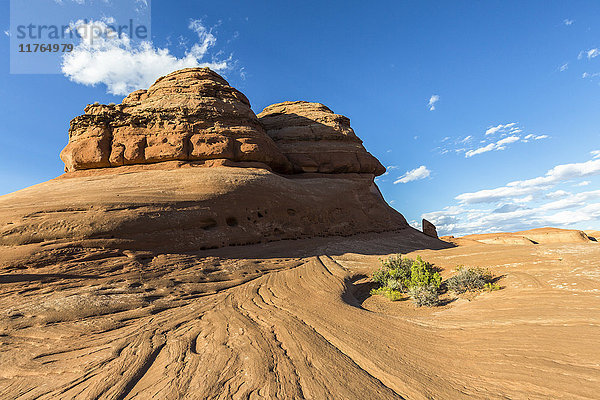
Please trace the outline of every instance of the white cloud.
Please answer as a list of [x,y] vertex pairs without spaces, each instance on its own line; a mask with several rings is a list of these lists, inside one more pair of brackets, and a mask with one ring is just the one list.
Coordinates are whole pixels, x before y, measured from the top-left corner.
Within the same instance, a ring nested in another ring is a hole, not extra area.
[[[130,39],[125,35],[118,36],[115,32],[111,32],[106,23],[102,21],[91,21],[87,22],[79,20],[71,27],[82,34],[83,39],[72,52],[63,55],[62,73],[73,81],[81,84],[94,86],[100,83],[105,84],[109,93],[116,95],[125,95],[135,90],[149,87],[159,77],[179,69],[190,67],[202,67],[207,66],[217,71],[222,71],[230,68],[230,60],[213,60],[209,62],[202,62],[209,50],[216,44],[216,37],[204,26],[200,20],[192,20],[188,27],[198,35],[198,40],[180,59],[171,54],[167,48],[157,48],[150,42],[142,42],[138,45],[133,45]],[[91,26],[99,26],[111,34],[100,37],[85,34],[91,31]]]
[[600,73],[596,72],[597,73],[591,73],[585,72],[582,74],[582,78],[584,79],[589,78],[595,78],[599,76],[600,76]]
[[504,132],[509,131],[512,129],[516,128],[517,123],[513,122],[513,123],[504,124],[500,124],[496,126],[489,127],[485,132],[485,136],[490,135],[500,132]]
[[600,51],[598,48],[594,48],[585,52],[587,56],[588,59],[591,59],[597,57],[599,54],[600,56]]
[[418,230],[422,229],[421,228],[420,224],[421,225],[418,221],[414,220],[410,220],[412,221],[409,221],[409,225],[414,228]]
[[523,136],[524,132],[523,128],[519,126],[517,122],[502,124],[486,128],[483,138],[470,135],[453,139],[450,137],[445,137],[440,141],[444,144],[433,149],[443,155],[452,152],[459,154],[464,153],[466,158],[492,151],[498,151],[505,150],[509,145],[519,142],[527,143],[531,141],[535,141],[549,138],[549,135],[538,135],[529,133]]
[[431,96],[428,103],[429,110],[432,111],[436,109],[435,107],[435,103],[436,103],[440,100],[440,96],[435,94]]
[[562,72],[563,72],[568,69],[568,63],[566,63],[562,64],[559,68],[559,71]]
[[521,138],[517,136],[509,136],[504,138],[494,143],[490,143],[486,146],[480,147],[474,150],[470,150],[465,153],[465,158],[469,158],[476,155],[495,150],[505,150],[507,145],[519,141]]
[[581,163],[577,163],[558,165],[551,169],[543,176],[531,179],[511,182],[504,186],[498,188],[481,190],[476,192],[460,194],[454,198],[464,204],[483,203],[492,202],[514,197],[527,195],[546,190],[554,186],[558,183],[567,180],[600,174],[600,159],[596,159]]
[[600,150],[594,150],[590,152],[592,156],[595,160],[595,158],[600,158]]
[[516,198],[512,199],[513,202],[518,203],[527,203],[533,201],[534,197],[531,195],[526,196],[521,198]]
[[523,142],[527,142],[530,140],[540,140],[549,138],[549,136],[547,135],[540,135],[528,134],[523,138]]
[[544,204],[539,208],[542,210],[557,210],[575,207],[576,206],[584,206],[590,202],[590,200],[600,199],[600,189],[595,191],[591,191],[574,194],[569,193],[563,198],[559,200]]
[[572,25],[575,21],[571,19],[564,19],[563,24],[564,22],[564,25],[568,26]]
[[[528,134],[523,137],[517,136],[523,132],[523,129],[515,122],[504,124],[489,127],[485,132],[485,138],[478,143],[482,144],[476,148],[467,150],[460,148],[457,152],[465,151],[465,157],[468,158],[491,151],[496,151],[505,150],[509,144],[515,143],[520,141],[526,143],[532,140],[539,140],[549,138],[549,135],[542,135]],[[489,137],[496,135],[502,138],[494,142],[488,142]],[[457,140],[456,143],[463,143],[467,140]],[[473,139],[469,135],[468,140]]]
[[393,183],[395,184],[402,183],[407,183],[413,181],[424,179],[430,176],[431,171],[425,166],[423,165],[415,169],[408,171]]
[[575,185],[576,187],[580,187],[587,186],[592,183],[590,182],[592,181],[587,180],[589,181],[583,181]]
[[440,235],[452,234],[457,236],[474,233],[507,232],[545,226],[551,226],[576,229],[581,228],[580,223],[594,221],[596,226],[600,226],[600,202],[590,202],[600,198],[600,191],[593,191],[574,194],[567,193],[567,197],[559,200],[527,207],[521,204],[510,202],[483,208],[467,207],[463,205],[446,207],[442,210],[423,214],[422,216],[435,224]]
[[[85,1],[87,0],[71,0],[71,1],[80,5],[86,4],[85,3]],[[64,1],[66,0],[54,0],[57,4],[62,5],[64,5]],[[110,0],[105,0],[103,1],[107,2]]]
[[546,194],[545,197],[550,198],[558,198],[570,195],[570,193],[563,190],[557,190],[553,192],[551,192]]

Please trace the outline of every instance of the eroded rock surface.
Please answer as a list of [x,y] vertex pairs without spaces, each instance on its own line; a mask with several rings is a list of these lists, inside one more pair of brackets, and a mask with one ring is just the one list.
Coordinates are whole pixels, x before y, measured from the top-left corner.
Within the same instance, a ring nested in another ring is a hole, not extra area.
[[118,105],[91,104],[85,108],[85,114],[72,120],[69,132],[69,143],[60,155],[68,171],[177,160],[188,161],[219,159],[248,162],[260,162],[275,170],[285,172],[290,171],[290,163],[264,131],[250,107],[248,99],[219,75],[207,68],[191,68],[174,72],[159,79],[147,90],[139,90],[132,93]]
[[303,101],[290,101],[267,106],[258,116],[267,133],[291,162],[296,172],[342,173],[346,172],[365,173],[380,175],[384,173],[385,169],[378,160],[369,153],[363,146],[361,141],[350,126],[350,120],[345,116],[336,114],[323,104]]

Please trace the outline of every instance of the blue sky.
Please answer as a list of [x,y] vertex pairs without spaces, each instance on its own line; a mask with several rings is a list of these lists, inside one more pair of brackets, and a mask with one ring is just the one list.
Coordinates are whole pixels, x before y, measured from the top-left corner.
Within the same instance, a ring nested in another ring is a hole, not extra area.
[[[64,166],[57,156],[66,143],[69,120],[82,113],[86,104],[94,102],[121,102],[123,90],[146,86],[160,70],[193,64],[213,66],[248,97],[257,113],[269,104],[286,100],[318,101],[347,116],[367,147],[389,170],[377,181],[386,199],[410,221],[419,222],[423,215],[436,224],[443,235],[527,229],[544,226],[600,230],[600,152],[600,98],[600,3],[593,1],[452,1],[328,2],[152,1],[152,41],[142,51],[134,45],[103,59],[101,54],[87,64],[81,60],[88,53],[81,45],[59,74],[15,75],[9,74],[9,34],[0,34],[0,119],[0,195],[57,177]],[[0,30],[10,32],[9,1],[1,0]],[[141,66],[143,73],[129,67],[110,74],[121,59]],[[77,0],[92,10],[102,0]]]

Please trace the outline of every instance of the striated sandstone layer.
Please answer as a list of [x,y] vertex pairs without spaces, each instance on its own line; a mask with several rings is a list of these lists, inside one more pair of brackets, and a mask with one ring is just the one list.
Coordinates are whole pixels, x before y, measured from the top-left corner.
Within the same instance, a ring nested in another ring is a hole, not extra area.
[[191,250],[317,236],[350,235],[362,232],[378,232],[403,229],[408,226],[403,216],[386,204],[373,181],[372,174],[309,174],[281,176],[262,168],[245,168],[221,166],[209,168],[197,166],[161,164],[165,169],[139,169],[134,166],[67,174],[59,178],[0,197],[0,245],[15,245],[69,239],[101,240],[108,246],[135,249]]
[[290,170],[290,163],[267,135],[251,109],[248,99],[240,92],[228,84],[226,80],[208,68],[190,68],[174,72],[160,78],[147,90],[139,90],[130,94],[118,105],[91,104],[85,108],[85,114],[72,120],[69,132],[69,143],[60,154],[67,171],[178,160],[193,161],[216,159],[263,163],[275,170],[286,172]]
[[[600,246],[596,243],[544,244],[533,246],[479,244],[445,249],[441,242],[410,228],[399,232],[275,242],[187,253],[124,251],[99,246],[83,248],[76,243],[39,243],[12,247],[0,246],[0,399],[310,399],[486,399],[597,399],[600,382],[599,365],[600,310],[598,303]],[[409,301],[392,302],[381,296],[368,295],[373,285],[368,278],[390,252],[407,254],[411,257],[421,256],[442,268],[446,279],[458,265],[484,266],[500,277],[503,289],[469,298],[461,298],[437,308],[417,308]]]
[[295,101],[274,104],[265,108],[258,116],[267,133],[291,162],[296,172],[344,173],[348,172],[365,173],[380,175],[384,173],[385,169],[376,158],[371,155],[363,146],[361,141],[350,126],[350,121],[347,117],[333,113],[329,108],[322,104],[303,101]]

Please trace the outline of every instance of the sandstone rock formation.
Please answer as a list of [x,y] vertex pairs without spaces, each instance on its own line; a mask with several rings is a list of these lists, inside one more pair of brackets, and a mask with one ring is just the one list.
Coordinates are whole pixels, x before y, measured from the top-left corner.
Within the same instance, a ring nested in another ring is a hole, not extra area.
[[157,80],[148,90],[139,90],[132,93],[118,105],[91,104],[85,108],[85,114],[72,120],[69,132],[69,143],[61,154],[67,171],[159,162],[172,160],[193,161],[216,159],[226,159],[235,161],[264,163],[275,170],[285,172],[290,170],[290,163],[267,135],[251,109],[248,99],[240,92],[232,87],[219,75],[207,68],[191,68],[174,72]]
[[291,162],[296,172],[311,172],[332,173],[349,172],[368,173],[376,175],[384,174],[385,169],[378,160],[365,150],[360,139],[356,135],[350,125],[350,120],[346,117],[333,113],[329,108],[322,104],[303,101],[295,101],[274,104],[265,108],[258,116],[267,133]]
[[178,166],[172,163],[160,163],[164,168],[140,169],[134,166],[71,173],[50,181],[0,197],[0,245],[16,245],[54,241],[84,240],[88,243],[100,243],[104,246],[125,249],[175,251],[188,251],[279,240],[338,235],[346,236],[362,232],[381,232],[408,228],[404,217],[386,204],[374,183],[371,175],[361,174],[318,175],[304,176],[300,175],[282,176],[261,168],[237,168],[222,166],[207,168],[186,165]]
[[267,107],[258,120],[245,96],[208,68],[191,68],[174,72],[157,80],[149,89],[132,92],[118,105],[87,105],[84,115],[71,120],[68,144],[61,154],[67,173],[58,179],[2,197],[0,203],[8,213],[0,212],[0,245],[79,240],[125,249],[185,251],[287,239],[387,231],[409,228],[404,217],[386,204],[373,178],[386,170],[364,147],[349,125],[349,120],[318,103],[290,102]]
[[437,230],[434,224],[429,221],[425,219],[422,219],[422,232],[427,235],[434,238],[438,238]]

